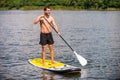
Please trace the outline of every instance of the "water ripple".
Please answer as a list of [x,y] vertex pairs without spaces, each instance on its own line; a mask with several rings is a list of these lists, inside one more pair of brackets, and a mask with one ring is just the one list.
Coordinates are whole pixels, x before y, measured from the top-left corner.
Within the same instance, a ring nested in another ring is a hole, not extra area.
[[[55,42],[54,46],[55,56],[55,60],[58,61],[71,65],[80,67],[82,70],[80,74],[66,74],[62,75],[49,72],[50,71],[45,71],[32,65],[28,64],[28,59],[33,58],[42,57],[40,56],[42,55],[37,53],[41,53],[41,46],[37,43],[39,43],[39,38],[40,34],[39,29],[39,25],[33,25],[33,22],[36,17],[40,14],[42,14],[42,11],[16,11],[12,10],[14,11],[0,11],[0,65],[0,79],[3,80],[57,80],[119,80],[120,78],[120,30],[120,24],[118,19],[120,19],[119,14],[120,16],[120,11],[52,11],[52,15],[54,16],[56,23],[57,23],[62,35],[65,39],[75,50],[78,54],[83,56],[88,60],[88,64],[84,67],[81,66],[78,61],[75,55],[74,54],[61,39],[58,37],[54,31],[53,34]],[[49,51],[47,48],[47,59],[50,59],[49,55]]]

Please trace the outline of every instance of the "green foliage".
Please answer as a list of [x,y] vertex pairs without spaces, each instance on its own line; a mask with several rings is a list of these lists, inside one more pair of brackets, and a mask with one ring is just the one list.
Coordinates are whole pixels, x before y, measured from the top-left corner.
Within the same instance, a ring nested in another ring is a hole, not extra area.
[[120,0],[0,0],[0,7],[8,7],[10,9],[14,8],[18,9],[25,6],[41,6],[39,7],[43,6],[41,7],[46,6],[50,6],[54,7],[56,6],[69,7],[73,7],[77,8],[75,7],[82,9],[92,9],[90,8],[96,9],[100,9],[115,8],[120,8]]

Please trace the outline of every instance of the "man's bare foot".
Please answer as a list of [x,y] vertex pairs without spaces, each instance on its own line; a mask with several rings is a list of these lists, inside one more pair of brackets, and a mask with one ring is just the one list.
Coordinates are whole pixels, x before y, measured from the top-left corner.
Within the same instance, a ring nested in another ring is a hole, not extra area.
[[55,64],[57,62],[53,61],[52,60],[52,64]]
[[46,66],[45,62],[44,64],[43,62],[42,66]]

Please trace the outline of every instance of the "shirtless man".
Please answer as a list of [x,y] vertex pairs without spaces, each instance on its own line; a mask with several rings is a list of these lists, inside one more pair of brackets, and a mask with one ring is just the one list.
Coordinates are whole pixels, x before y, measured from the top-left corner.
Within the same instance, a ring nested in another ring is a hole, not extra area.
[[40,29],[41,27],[40,32],[41,32],[40,37],[40,43],[42,46],[42,60],[43,66],[47,65],[45,64],[46,52],[46,47],[47,43],[50,51],[51,62],[54,64],[55,63],[54,60],[54,56],[53,45],[54,43],[52,35],[51,28],[50,24],[45,20],[45,18],[51,23],[56,31],[57,31],[58,35],[60,35],[60,32],[59,32],[56,24],[53,17],[51,16],[50,15],[50,8],[49,7],[45,7],[44,10],[44,14],[39,16],[34,20],[34,24],[40,23]]

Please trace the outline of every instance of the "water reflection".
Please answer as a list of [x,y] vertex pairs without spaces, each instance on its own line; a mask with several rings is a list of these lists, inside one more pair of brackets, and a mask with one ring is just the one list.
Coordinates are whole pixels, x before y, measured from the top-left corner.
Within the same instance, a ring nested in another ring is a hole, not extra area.
[[43,80],[55,80],[54,77],[55,76],[52,72],[50,75],[50,78],[47,74],[47,71],[43,70],[42,71],[41,73],[42,77],[41,75],[40,80],[42,79]]
[[[59,73],[51,72],[44,70],[42,70],[40,80],[56,80],[56,76],[57,78],[59,80],[59,79],[62,80],[60,79],[64,80],[69,79],[73,79],[71,80],[75,79],[79,80],[80,76],[81,78],[81,73],[80,72],[66,73]],[[59,74],[60,77],[58,77]],[[56,74],[57,74],[58,75],[56,75]]]

